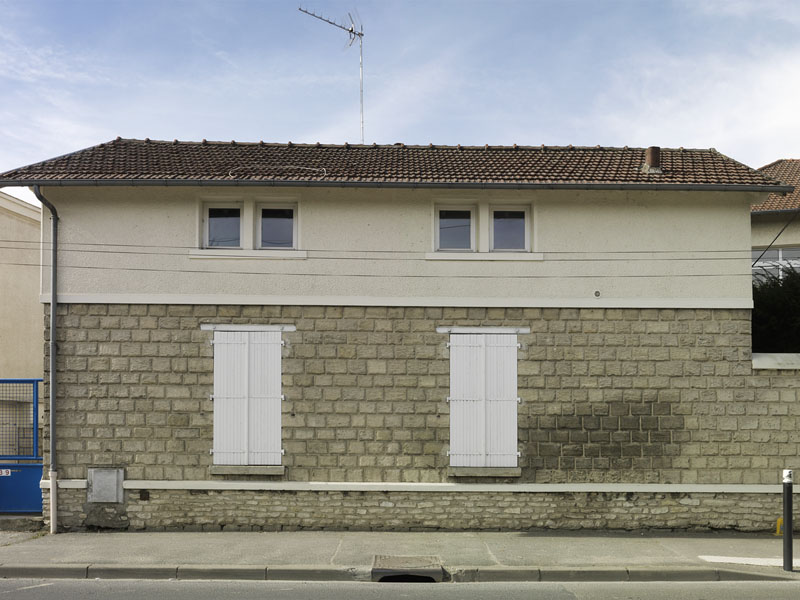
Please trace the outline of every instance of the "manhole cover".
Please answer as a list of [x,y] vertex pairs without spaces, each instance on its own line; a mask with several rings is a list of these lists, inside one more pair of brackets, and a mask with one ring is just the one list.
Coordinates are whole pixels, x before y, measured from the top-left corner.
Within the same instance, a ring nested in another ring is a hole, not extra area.
[[410,580],[422,581],[427,580],[437,582],[443,581],[444,573],[440,558],[436,556],[411,556],[375,555],[372,570],[372,581],[398,581],[407,576]]

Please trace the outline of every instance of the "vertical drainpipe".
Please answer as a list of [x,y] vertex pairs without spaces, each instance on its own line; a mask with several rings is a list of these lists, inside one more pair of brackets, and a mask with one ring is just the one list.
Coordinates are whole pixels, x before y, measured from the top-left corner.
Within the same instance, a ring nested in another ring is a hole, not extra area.
[[57,515],[57,483],[58,479],[56,453],[56,392],[57,388],[56,365],[56,338],[57,329],[56,324],[57,302],[57,258],[58,224],[59,219],[57,209],[41,193],[38,185],[34,185],[33,190],[36,197],[51,213],[51,271],[50,286],[51,296],[50,309],[49,374],[49,455],[50,459],[49,470],[50,492],[50,534],[57,533],[58,520]]

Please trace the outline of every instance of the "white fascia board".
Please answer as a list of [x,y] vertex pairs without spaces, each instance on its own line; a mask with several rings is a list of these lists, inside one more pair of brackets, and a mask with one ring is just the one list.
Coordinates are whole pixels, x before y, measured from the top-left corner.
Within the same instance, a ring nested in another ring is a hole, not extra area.
[[444,327],[436,327],[436,333],[467,334],[529,334],[531,331],[529,327],[468,327],[446,326]]
[[[619,308],[644,309],[753,309],[752,298],[590,298],[568,297],[559,298],[511,297],[447,297],[427,296],[423,297],[321,296],[317,295],[295,296],[232,295],[214,294],[123,294],[105,293],[67,294],[60,293],[57,300],[62,304],[80,303],[97,304],[188,304],[211,305],[279,305],[320,306],[398,306],[423,307],[540,308]],[[41,294],[40,303],[50,303],[50,294]]]
[[248,325],[226,324],[201,324],[200,326],[201,330],[218,331],[274,331],[291,332],[296,331],[296,326],[287,324],[263,325]]

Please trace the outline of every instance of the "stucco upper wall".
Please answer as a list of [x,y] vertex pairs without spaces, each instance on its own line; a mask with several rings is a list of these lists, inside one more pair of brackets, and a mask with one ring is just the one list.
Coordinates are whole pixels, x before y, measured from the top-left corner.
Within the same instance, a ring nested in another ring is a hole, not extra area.
[[795,218],[781,234],[777,241],[775,238],[792,218],[794,212],[783,212],[781,213],[753,213],[752,218],[752,247],[757,248],[763,248],[768,246],[775,240],[773,247],[800,247],[800,219]]
[[43,322],[41,306],[39,302],[40,256],[39,250],[41,213],[39,209],[0,192],[0,378],[37,378],[43,375]]
[[[723,192],[562,191],[542,190],[501,191],[413,189],[325,188],[66,187],[44,189],[44,193],[59,209],[61,261],[59,280],[62,301],[139,303],[148,302],[263,304],[449,305],[453,306],[750,307],[750,205],[756,194]],[[298,252],[253,250],[256,233],[255,210],[262,203],[297,205]],[[202,219],[204,203],[226,203],[241,205],[247,250],[202,250],[203,228]],[[477,253],[434,253],[436,206],[474,206]],[[530,253],[490,253],[490,207],[524,206],[529,212]]]

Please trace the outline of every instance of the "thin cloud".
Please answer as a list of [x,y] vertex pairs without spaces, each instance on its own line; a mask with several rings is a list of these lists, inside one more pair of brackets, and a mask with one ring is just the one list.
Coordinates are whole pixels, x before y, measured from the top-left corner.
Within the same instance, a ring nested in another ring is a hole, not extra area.
[[590,113],[581,121],[583,126],[613,140],[627,139],[627,144],[648,145],[676,145],[706,147],[712,146],[751,166],[759,166],[790,153],[796,155],[800,152],[800,115],[796,108],[796,99],[800,89],[800,80],[789,76],[800,62],[800,46],[765,48],[754,56],[739,56],[735,62],[726,56],[712,55],[698,57],[650,56],[647,61],[635,60],[619,65],[620,75],[613,80],[607,92],[599,98]]

